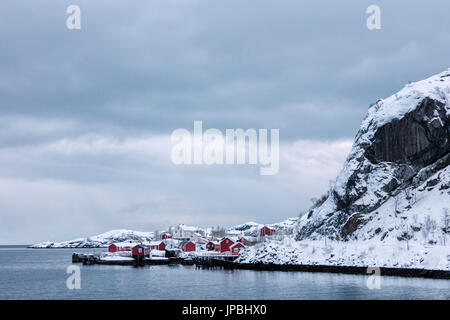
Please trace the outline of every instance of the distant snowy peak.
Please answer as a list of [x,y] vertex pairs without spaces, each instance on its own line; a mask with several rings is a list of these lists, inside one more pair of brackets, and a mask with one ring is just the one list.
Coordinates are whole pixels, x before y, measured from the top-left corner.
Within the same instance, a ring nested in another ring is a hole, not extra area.
[[239,232],[246,236],[258,236],[261,228],[265,226],[269,227],[278,231],[282,231],[285,233],[292,233],[297,225],[298,220],[297,216],[293,218],[290,218],[278,223],[266,224],[262,224],[254,222],[247,222],[233,227],[226,230],[229,233],[235,232]]
[[99,241],[110,240],[114,239],[115,240],[119,239],[132,240],[148,239],[153,237],[153,232],[146,232],[138,231],[123,229],[115,229],[117,230],[112,230],[101,234],[96,236],[90,237],[90,239],[94,241],[97,240]]
[[265,225],[254,222],[250,221],[227,229],[228,233],[230,231],[238,231],[244,233],[251,233]]
[[[428,212],[432,212],[433,219],[437,219],[449,207],[448,174],[449,155],[450,77],[450,69],[430,78],[407,85],[397,93],[372,105],[357,134],[350,153],[330,192],[299,221],[297,233],[299,239],[317,239],[325,236],[337,239],[360,239],[368,236],[360,231],[366,226],[365,230],[374,237],[387,229],[387,233],[382,239],[396,238],[400,227],[407,227],[413,224],[424,224]],[[428,203],[428,207],[419,212],[410,209],[419,206],[419,199],[421,204]],[[384,228],[378,225],[375,229],[375,220],[387,223]],[[399,218],[401,214],[415,211],[410,216]],[[439,188],[423,188],[424,184],[430,186],[439,185]],[[405,198],[409,203],[403,207],[398,204],[403,203]],[[394,203],[395,211],[390,207]],[[433,198],[433,203],[426,199]],[[394,214],[394,221],[389,217]],[[411,233],[408,237],[415,239]]]
[[148,242],[152,240],[154,236],[153,232],[145,232],[122,229],[112,230],[95,236],[84,238],[80,238],[72,240],[61,242],[44,242],[36,244],[29,246],[32,248],[90,248],[107,247],[110,243],[125,242]]

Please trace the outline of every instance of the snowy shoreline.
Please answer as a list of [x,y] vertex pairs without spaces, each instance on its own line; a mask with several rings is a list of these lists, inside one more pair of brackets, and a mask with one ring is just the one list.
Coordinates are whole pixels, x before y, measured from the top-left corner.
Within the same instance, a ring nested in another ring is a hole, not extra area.
[[381,242],[375,240],[355,241],[329,241],[310,240],[296,241],[292,238],[286,237],[279,240],[272,239],[244,250],[236,262],[243,264],[302,265],[317,265],[343,267],[371,267],[428,270],[440,270],[450,272],[450,253],[447,246],[433,245],[422,245],[416,242],[408,244],[404,241],[401,246],[393,240]]

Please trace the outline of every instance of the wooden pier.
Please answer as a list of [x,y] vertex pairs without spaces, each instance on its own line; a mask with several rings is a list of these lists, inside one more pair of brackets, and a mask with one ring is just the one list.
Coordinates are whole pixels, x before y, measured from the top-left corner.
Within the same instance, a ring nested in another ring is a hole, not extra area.
[[150,258],[142,256],[126,257],[114,259],[108,259],[100,254],[95,254],[73,253],[72,256],[72,263],[81,263],[84,265],[92,265],[96,264],[101,265],[124,265],[137,267],[147,265],[195,265],[199,268],[232,268],[233,262],[238,256],[233,255],[223,255],[201,256],[184,258],[180,257],[158,257]]
[[230,268],[237,256],[200,256],[198,257],[194,257],[193,260],[194,264],[199,268],[226,268],[224,269]]
[[162,257],[149,258],[142,256],[128,257],[124,257],[124,259],[105,259],[99,254],[94,254],[72,253],[72,263],[81,263],[84,265],[91,265],[95,264],[104,265],[131,265],[137,267],[147,265],[172,265],[176,264],[189,265],[193,265],[194,263],[193,259],[189,258],[169,257],[170,258]]
[[[310,272],[340,273],[345,274],[367,274],[367,267],[357,266],[310,265],[284,265],[256,263],[251,264],[247,263],[238,263],[234,262],[237,256],[226,255],[200,256],[189,258],[172,257],[168,258],[152,259],[144,258],[136,259],[112,260],[102,259],[100,254],[87,254],[73,253],[72,258],[72,263],[82,263],[86,265],[100,264],[101,265],[129,265],[137,267],[147,265],[176,265],[180,264],[185,265],[190,265],[195,264],[197,268],[218,269],[242,269],[264,271],[287,271]],[[411,269],[407,268],[394,268],[380,267],[381,274],[387,276],[416,277],[442,279],[450,279],[450,271],[442,270]]]

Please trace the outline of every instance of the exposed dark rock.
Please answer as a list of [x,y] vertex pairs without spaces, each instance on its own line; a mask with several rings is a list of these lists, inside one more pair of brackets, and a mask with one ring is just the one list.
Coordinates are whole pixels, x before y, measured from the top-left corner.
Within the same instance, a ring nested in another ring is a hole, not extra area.
[[346,237],[358,229],[359,226],[365,222],[365,219],[363,219],[362,214],[358,213],[350,217],[346,223],[344,225],[341,230],[342,236]]
[[427,187],[432,187],[438,184],[441,181],[437,178],[429,180],[428,179],[426,186]]
[[[418,168],[424,167],[434,162],[448,152],[449,135],[448,118],[446,114],[445,105],[438,101],[426,97],[419,106],[414,111],[407,114],[402,119],[395,119],[381,127],[377,129],[372,143],[366,151],[365,155],[372,163],[387,162],[393,162],[401,164],[411,164]],[[439,118],[435,116],[435,112],[439,113]]]
[[406,232],[402,233],[398,238],[397,236],[397,240],[402,241],[404,241],[412,239],[413,237],[412,235]]

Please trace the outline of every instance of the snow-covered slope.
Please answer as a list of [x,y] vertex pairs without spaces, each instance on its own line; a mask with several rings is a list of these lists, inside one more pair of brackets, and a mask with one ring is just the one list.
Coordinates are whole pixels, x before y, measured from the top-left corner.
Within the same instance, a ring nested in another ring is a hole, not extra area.
[[296,241],[291,237],[285,237],[260,243],[243,251],[237,261],[243,263],[265,263],[294,265],[298,264],[311,265],[353,266],[372,267],[413,268],[435,270],[450,270],[450,255],[448,246],[440,245],[424,245],[419,242],[404,243],[397,243],[381,242],[376,240],[356,241],[306,240]]
[[288,234],[293,233],[298,222],[298,218],[290,218],[278,223],[268,224],[262,224],[254,222],[247,222],[227,229],[226,231],[230,233],[231,232],[236,231],[240,232],[245,236],[250,236],[254,237],[258,236],[261,228],[265,226],[272,228],[278,231],[278,232],[282,231],[283,233]]
[[275,241],[263,243],[247,250],[241,258],[243,262],[253,261],[282,263],[288,261],[299,263],[324,263],[328,258],[328,263],[373,264],[394,266],[399,265],[432,268],[450,268],[450,181],[449,156],[450,76],[450,69],[427,79],[407,85],[397,93],[372,105],[357,134],[350,153],[332,188],[318,203],[299,219],[296,229],[296,241],[275,245]]
[[86,238],[80,238],[72,240],[61,242],[45,242],[29,246],[32,248],[90,248],[107,247],[110,243],[125,242],[148,242],[153,240],[153,232],[144,232],[129,230],[120,229],[118,230],[113,230],[94,236]]

